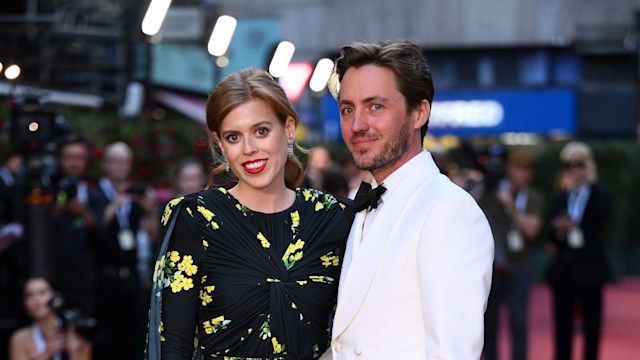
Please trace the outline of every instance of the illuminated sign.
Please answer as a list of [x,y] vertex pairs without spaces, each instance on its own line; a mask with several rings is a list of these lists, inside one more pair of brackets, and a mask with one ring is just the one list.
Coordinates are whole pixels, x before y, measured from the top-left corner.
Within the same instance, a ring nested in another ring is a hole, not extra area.
[[430,117],[430,128],[445,128],[449,127],[453,128],[466,127],[495,127],[502,123],[504,119],[504,110],[502,106],[498,101],[492,100],[459,100],[455,101],[434,101]]

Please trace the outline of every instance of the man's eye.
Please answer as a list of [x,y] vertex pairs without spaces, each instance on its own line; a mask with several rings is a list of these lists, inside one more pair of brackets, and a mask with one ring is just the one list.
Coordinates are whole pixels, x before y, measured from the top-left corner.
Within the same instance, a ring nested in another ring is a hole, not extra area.
[[343,108],[341,112],[343,113],[341,114],[349,114],[353,113],[353,109],[349,107],[345,107],[347,108]]
[[383,108],[384,107],[380,104],[372,104],[372,109],[377,110],[379,110]]

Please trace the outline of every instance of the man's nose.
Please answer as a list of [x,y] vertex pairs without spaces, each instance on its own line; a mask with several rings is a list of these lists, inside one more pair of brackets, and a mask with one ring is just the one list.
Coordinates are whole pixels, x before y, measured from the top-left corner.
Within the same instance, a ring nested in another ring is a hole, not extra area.
[[352,132],[356,133],[359,132],[368,130],[368,120],[365,113],[363,111],[357,110],[354,113],[353,119],[351,125]]

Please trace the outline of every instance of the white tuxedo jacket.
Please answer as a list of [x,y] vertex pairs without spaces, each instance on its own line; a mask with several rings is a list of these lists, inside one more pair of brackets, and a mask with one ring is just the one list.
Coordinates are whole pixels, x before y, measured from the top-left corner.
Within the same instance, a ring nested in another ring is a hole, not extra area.
[[429,153],[425,150],[396,171],[409,167],[409,171],[404,172],[399,184],[392,189],[388,196],[384,195],[374,222],[370,224],[369,236],[360,242],[365,211],[356,215],[349,237],[340,280],[338,302],[333,328],[332,351],[334,359],[421,359],[466,360],[479,359],[483,345],[483,316],[490,287],[494,251],[492,234],[485,216],[471,196],[440,173]]

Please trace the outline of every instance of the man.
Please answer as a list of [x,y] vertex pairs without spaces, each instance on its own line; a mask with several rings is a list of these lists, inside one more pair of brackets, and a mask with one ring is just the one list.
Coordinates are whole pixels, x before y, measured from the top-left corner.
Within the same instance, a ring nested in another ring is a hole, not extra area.
[[[139,240],[149,238],[139,234],[154,235],[145,225],[158,223],[157,215],[151,214],[155,204],[155,196],[150,189],[141,191],[133,185],[130,175],[133,164],[133,153],[130,147],[122,142],[115,142],[106,146],[102,166],[103,177],[99,180],[98,189],[97,225],[101,234],[98,244],[97,258],[99,273],[98,302],[98,333],[96,339],[96,359],[138,359],[142,357],[144,341],[144,329],[148,296],[142,286],[145,279],[140,278],[140,265],[145,265],[141,255],[150,253],[149,244]],[[124,335],[124,329],[129,329],[131,335]]]
[[89,194],[94,194],[85,178],[91,151],[89,144],[77,136],[71,136],[62,141],[59,147],[59,173],[55,180],[53,218],[55,229],[53,235],[55,239],[55,278],[66,308],[72,308],[79,309],[84,317],[95,317],[95,293],[96,289],[95,262],[95,215],[91,209],[97,200]]
[[[354,43],[343,47],[336,63],[332,84],[339,104],[342,136],[357,166],[372,173],[374,193],[383,194],[377,203],[373,195],[363,195],[373,202],[357,214],[350,234],[342,268],[337,309],[333,327],[332,351],[334,359],[478,359],[482,350],[483,338],[483,315],[490,287],[493,256],[493,240],[487,220],[472,197],[441,174],[428,151],[422,150],[422,141],[427,129],[434,91],[431,75],[420,48],[410,42]],[[363,196],[361,191],[356,197],[356,210]]]
[[478,198],[478,202],[488,218],[494,235],[496,252],[492,285],[485,317],[485,339],[484,356],[485,360],[494,360],[498,358],[497,343],[497,332],[499,324],[500,305],[505,302],[508,308],[512,343],[511,350],[513,360],[526,360],[527,348],[527,312],[530,289],[532,284],[532,274],[529,262],[529,257],[532,244],[538,235],[542,224],[542,196],[529,186],[534,174],[534,160],[530,154],[522,150],[516,150],[507,155],[506,178],[502,179],[487,173],[486,178],[496,177],[495,186],[488,180]]

